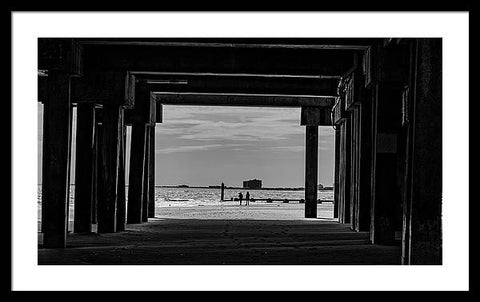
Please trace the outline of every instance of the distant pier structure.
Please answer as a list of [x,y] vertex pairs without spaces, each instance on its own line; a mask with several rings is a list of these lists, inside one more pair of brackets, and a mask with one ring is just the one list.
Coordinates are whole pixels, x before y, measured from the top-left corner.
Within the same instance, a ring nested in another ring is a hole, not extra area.
[[243,188],[248,189],[258,189],[262,188],[262,181],[257,179],[251,179],[253,180],[249,180],[243,181]]
[[[38,101],[43,104],[42,217],[43,248],[64,248],[67,244],[67,231],[72,137],[76,137],[75,212],[74,233],[90,233],[93,223],[97,223],[97,233],[112,233],[122,231],[130,224],[147,222],[154,214],[155,126],[163,121],[162,105],[266,107],[300,108],[299,125],[305,126],[305,217],[317,219],[318,156],[320,143],[318,127],[333,127],[335,131],[335,216],[341,224],[349,225],[354,231],[369,231],[371,244],[393,244],[402,246],[402,264],[442,264],[442,38],[147,38],[38,38]],[[72,133],[72,107],[77,107],[77,133]],[[127,157],[126,127],[131,127],[130,153]],[[129,165],[129,187],[125,192],[125,168]]]

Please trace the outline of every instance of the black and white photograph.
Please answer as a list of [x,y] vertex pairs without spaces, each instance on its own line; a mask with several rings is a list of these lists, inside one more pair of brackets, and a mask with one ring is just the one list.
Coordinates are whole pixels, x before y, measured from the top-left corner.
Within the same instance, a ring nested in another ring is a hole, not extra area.
[[[194,289],[272,289],[311,288],[322,291],[342,275],[361,279],[358,284],[332,286],[334,290],[357,289],[361,284],[433,288],[444,282],[418,283],[424,274],[436,274],[438,278],[455,278],[451,288],[468,288],[468,149],[468,123],[445,124],[451,114],[458,116],[468,110],[468,12],[425,17],[437,20],[456,19],[457,38],[467,46],[452,67],[452,33],[438,34],[442,29],[414,25],[423,19],[412,16],[412,25],[403,32],[375,26],[375,19],[385,20],[389,15],[375,14],[355,31],[356,21],[339,29],[308,30],[306,23],[325,22],[324,17],[336,17],[334,13],[261,14],[191,13],[180,16],[185,28],[142,26],[143,22],[166,22],[176,13],[136,13],[135,31],[103,29],[74,30],[82,18],[94,28],[99,21],[96,14],[77,13],[69,23],[69,13],[19,13],[13,22],[36,17],[49,20],[50,26],[40,26],[34,33],[21,29],[13,45],[13,107],[16,112],[27,106],[30,118],[28,144],[12,154],[27,167],[12,188],[23,188],[29,199],[20,201],[30,214],[12,217],[12,241],[24,240],[35,272],[30,279],[62,269],[65,280],[47,286],[69,288],[87,287],[106,273],[113,275],[108,285],[96,282],[95,289],[112,289],[113,280],[125,274],[126,289],[190,289],[187,269],[206,287],[194,283]],[[177,282],[173,287],[162,282],[133,285],[137,269]],[[101,273],[82,284],[72,284],[78,269],[94,270]],[[262,18],[273,22],[296,15],[298,23],[279,23],[277,31],[260,26]],[[16,86],[17,74],[24,74],[33,86]],[[16,68],[16,57],[29,58],[30,66]],[[24,34],[28,55],[16,50]],[[14,231],[28,224],[28,240]],[[104,17],[117,22],[126,18],[106,13]],[[249,20],[250,27],[234,27],[243,20]],[[13,214],[21,195],[14,193]],[[393,28],[402,28],[400,12]],[[14,126],[13,139],[23,139]],[[309,270],[304,279],[297,269]],[[313,281],[319,275],[329,282]],[[209,272],[203,279],[199,267]],[[354,273],[356,269],[366,269],[369,273]],[[13,245],[12,258],[19,257]],[[455,73],[447,69],[466,68]],[[29,100],[20,90],[28,90]],[[385,267],[389,273],[376,272]],[[458,81],[461,74],[467,81]]]

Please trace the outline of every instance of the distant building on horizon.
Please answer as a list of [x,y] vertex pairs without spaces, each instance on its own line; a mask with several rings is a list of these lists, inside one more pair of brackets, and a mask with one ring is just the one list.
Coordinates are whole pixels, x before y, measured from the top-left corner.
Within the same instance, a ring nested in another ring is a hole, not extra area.
[[258,189],[262,188],[262,181],[257,179],[253,179],[251,180],[243,181],[243,188],[248,189]]

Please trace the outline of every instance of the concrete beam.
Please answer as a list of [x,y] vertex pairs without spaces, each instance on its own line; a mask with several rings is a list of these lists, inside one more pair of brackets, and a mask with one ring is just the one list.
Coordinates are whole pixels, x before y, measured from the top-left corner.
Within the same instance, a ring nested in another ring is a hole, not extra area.
[[132,108],[134,105],[135,81],[135,77],[128,72],[118,71],[91,71],[80,77],[72,79],[72,95],[71,99],[74,104],[83,102],[99,104],[116,104],[126,108]]
[[90,70],[112,71],[116,70],[127,71],[152,71],[179,72],[204,72],[227,73],[259,73],[282,74],[300,74],[340,76],[353,66],[354,60],[354,53],[360,50],[314,49],[258,48],[242,48],[200,47],[196,48],[177,46],[179,47],[164,47],[160,45],[92,44],[83,44],[85,73]]
[[234,106],[257,107],[300,107],[304,106],[313,107],[331,108],[334,102],[334,98],[321,96],[293,95],[280,95],[258,94],[239,94],[207,93],[176,93],[154,92],[157,103],[160,103],[164,105],[194,105],[217,106]]
[[336,96],[339,79],[332,77],[321,78],[313,77],[309,78],[301,77],[275,77],[231,76],[218,74],[214,75],[209,74],[197,75],[185,75],[172,73],[168,75],[144,74],[135,74],[137,83],[147,84],[150,91],[171,92],[190,92],[213,93],[243,93],[258,94],[313,95]]
[[304,126],[314,126],[312,125],[321,126],[328,126],[332,125],[331,113],[330,109],[315,107],[301,107],[301,115],[300,124]]

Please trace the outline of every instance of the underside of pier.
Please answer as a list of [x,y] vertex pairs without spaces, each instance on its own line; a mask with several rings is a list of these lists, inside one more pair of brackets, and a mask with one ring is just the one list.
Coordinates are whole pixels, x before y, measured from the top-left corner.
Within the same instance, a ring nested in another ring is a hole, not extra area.
[[[38,42],[38,101],[44,104],[42,176],[42,213],[39,264],[388,264],[442,264],[442,39],[386,38],[364,39],[211,38],[207,39],[97,39],[41,38]],[[231,220],[194,221],[160,218],[162,213],[154,213],[155,126],[163,120],[162,105],[277,107],[302,108],[298,126],[305,126],[305,203],[301,205],[304,220],[295,221]],[[335,127],[335,196],[332,220],[322,220],[317,213],[318,126]],[[75,189],[75,211],[73,233],[68,233],[68,215],[73,107],[77,107],[76,152]],[[130,157],[126,157],[126,126],[131,127]],[[129,167],[128,191],[125,188],[125,167]]]

